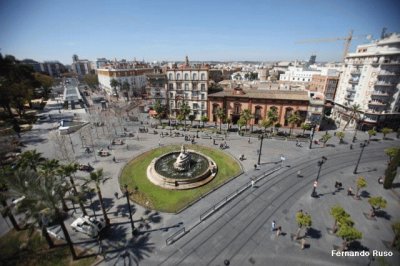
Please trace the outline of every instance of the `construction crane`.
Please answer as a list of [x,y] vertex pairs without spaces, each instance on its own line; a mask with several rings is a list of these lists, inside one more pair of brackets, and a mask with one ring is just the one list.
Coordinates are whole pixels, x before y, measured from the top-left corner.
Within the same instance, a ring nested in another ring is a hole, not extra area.
[[365,35],[353,36],[353,30],[350,30],[348,36],[344,37],[329,38],[317,39],[311,39],[295,42],[299,44],[304,43],[309,43],[328,42],[332,42],[345,40],[344,46],[343,57],[343,62],[344,60],[350,47],[351,41],[354,39],[358,39],[362,38],[371,39],[371,35]]

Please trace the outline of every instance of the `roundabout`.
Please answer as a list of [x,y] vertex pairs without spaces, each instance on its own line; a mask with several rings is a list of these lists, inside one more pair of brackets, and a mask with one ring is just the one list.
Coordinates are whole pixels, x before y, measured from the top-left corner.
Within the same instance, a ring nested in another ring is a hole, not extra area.
[[131,197],[136,203],[148,208],[165,212],[175,213],[209,192],[242,173],[241,167],[237,160],[230,155],[221,150],[199,145],[188,145],[184,146],[174,145],[169,145],[145,152],[134,158],[129,162],[124,167],[119,178],[121,188],[126,184],[131,193]]

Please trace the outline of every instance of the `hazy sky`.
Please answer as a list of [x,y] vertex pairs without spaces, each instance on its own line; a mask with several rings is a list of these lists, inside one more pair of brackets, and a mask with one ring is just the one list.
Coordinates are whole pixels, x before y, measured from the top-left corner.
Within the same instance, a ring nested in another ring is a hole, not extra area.
[[[260,60],[265,61],[303,59],[308,59],[311,53],[317,54],[317,61],[337,61],[341,59],[344,41],[322,42],[297,44],[300,40],[345,37],[352,28],[355,35],[371,34],[374,38],[378,38],[383,27],[387,27],[389,32],[400,32],[400,1],[378,0],[232,0],[125,0],[95,0],[0,0],[0,53],[11,54],[20,59],[29,58],[40,61],[47,60],[58,60],[66,64],[72,63],[72,54],[77,54],[80,58],[92,60],[101,57],[122,59],[169,60],[183,60],[186,54],[192,60]],[[365,38],[353,40],[351,52],[357,44],[366,42]]]

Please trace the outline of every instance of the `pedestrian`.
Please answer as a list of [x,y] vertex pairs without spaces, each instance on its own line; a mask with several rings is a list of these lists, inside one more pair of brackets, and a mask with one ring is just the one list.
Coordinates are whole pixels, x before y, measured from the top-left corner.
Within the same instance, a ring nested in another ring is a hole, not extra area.
[[248,143],[250,144],[251,143],[250,136],[248,139]]
[[301,171],[300,169],[297,173],[297,177],[303,177],[301,175]]
[[352,196],[353,195],[353,191],[351,187],[349,187],[347,193],[348,196]]
[[115,156],[113,156],[113,161],[115,164],[116,161]]
[[271,231],[275,231],[276,227],[276,223],[273,219],[271,226]]
[[302,238],[300,242],[301,244],[301,249],[304,250],[305,246],[306,243],[304,238]]
[[114,195],[117,200],[118,198],[118,192],[115,192]]
[[257,170],[257,164],[254,164],[254,170]]
[[278,226],[276,235],[279,236],[281,235],[282,231],[282,227],[280,226]]
[[255,180],[253,178],[251,181],[251,187],[254,188],[255,184]]
[[353,144],[350,144],[350,150],[354,149],[353,148]]

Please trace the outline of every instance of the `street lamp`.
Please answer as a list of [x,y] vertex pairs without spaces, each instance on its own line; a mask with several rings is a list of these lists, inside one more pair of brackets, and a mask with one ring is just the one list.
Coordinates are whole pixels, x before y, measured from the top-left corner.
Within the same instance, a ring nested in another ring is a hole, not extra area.
[[126,183],[124,186],[125,190],[125,194],[127,201],[129,213],[130,221],[131,225],[132,235],[135,235],[136,233],[136,228],[134,227],[134,223],[132,217],[132,212],[130,204],[129,195],[128,187]]
[[316,124],[313,123],[311,126],[312,126],[312,130],[310,138],[309,150],[310,149],[312,148],[312,144],[315,132]]
[[258,159],[258,163],[256,164],[260,165],[260,160],[262,151],[262,147],[264,135],[262,134],[261,133],[260,142],[260,146]]
[[326,161],[328,159],[324,156],[323,155],[320,161],[318,161],[318,164],[319,168],[318,173],[316,179],[313,186],[313,190],[311,196],[312,197],[317,197],[316,188],[317,187],[320,174],[322,166]]
[[364,149],[367,145],[367,140],[365,140],[364,143],[360,143],[361,150],[360,153],[356,166],[353,172],[353,174],[357,174],[358,165],[359,165]]

